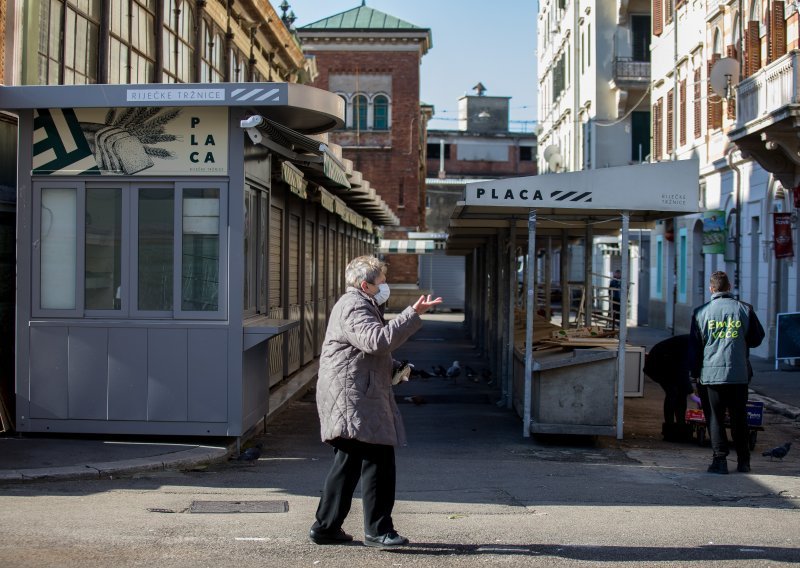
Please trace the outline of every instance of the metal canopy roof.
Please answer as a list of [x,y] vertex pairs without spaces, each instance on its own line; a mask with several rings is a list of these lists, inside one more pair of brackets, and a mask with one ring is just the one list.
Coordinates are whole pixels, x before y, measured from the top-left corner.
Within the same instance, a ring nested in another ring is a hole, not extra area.
[[683,160],[564,173],[501,179],[467,184],[463,200],[458,202],[451,215],[448,229],[447,250],[449,254],[467,254],[491,237],[513,225],[517,228],[516,234],[524,241],[527,237],[528,217],[531,210],[536,210],[536,237],[561,236],[565,230],[570,237],[584,237],[588,226],[594,235],[617,234],[621,226],[623,210],[630,214],[630,228],[650,228],[656,220],[700,211],[699,198],[699,172],[697,160]]
[[50,108],[87,108],[184,106],[247,107],[253,113],[274,120],[287,127],[302,133],[311,134],[330,130],[343,126],[344,101],[336,94],[309,86],[290,83],[184,83],[180,84],[136,84],[114,85],[102,84],[82,85],[0,86],[0,109],[11,110]]

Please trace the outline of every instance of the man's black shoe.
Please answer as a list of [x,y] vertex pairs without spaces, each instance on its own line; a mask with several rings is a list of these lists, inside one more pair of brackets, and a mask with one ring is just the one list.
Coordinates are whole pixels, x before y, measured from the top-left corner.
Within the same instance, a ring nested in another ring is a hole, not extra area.
[[737,471],[741,473],[749,473],[751,470],[749,462],[738,462],[737,467]]
[[721,474],[729,474],[728,470],[727,459],[724,457],[715,457],[712,462],[707,471],[710,473]]
[[364,542],[365,546],[381,548],[388,548],[406,545],[409,543],[408,539],[400,535],[396,531],[392,531],[383,535],[373,536],[365,535]]
[[337,531],[325,532],[312,529],[309,532],[309,537],[311,541],[318,545],[341,544],[352,541],[354,537],[344,532],[340,527]]

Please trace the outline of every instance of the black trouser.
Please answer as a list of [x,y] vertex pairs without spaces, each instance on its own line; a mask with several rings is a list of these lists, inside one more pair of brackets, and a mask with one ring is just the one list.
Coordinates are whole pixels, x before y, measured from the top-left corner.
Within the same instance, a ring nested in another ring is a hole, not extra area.
[[681,425],[685,424],[685,417],[687,404],[685,388],[683,384],[667,384],[666,386],[661,385],[665,392],[665,397],[663,406],[664,420],[666,424],[676,424]]
[[714,457],[726,457],[729,452],[729,447],[725,423],[725,411],[728,410],[733,441],[739,463],[749,463],[750,458],[749,443],[749,432],[746,409],[748,394],[748,384],[734,384],[732,385],[706,385],[708,401],[711,412],[710,420],[708,421],[712,447]]
[[365,534],[372,536],[383,535],[394,530],[391,514],[394,506],[396,478],[394,446],[370,444],[355,440],[337,439],[330,442],[334,447],[334,462],[327,476],[312,530],[324,532],[338,530],[342,525],[350,509],[354,491],[360,478],[361,482]]

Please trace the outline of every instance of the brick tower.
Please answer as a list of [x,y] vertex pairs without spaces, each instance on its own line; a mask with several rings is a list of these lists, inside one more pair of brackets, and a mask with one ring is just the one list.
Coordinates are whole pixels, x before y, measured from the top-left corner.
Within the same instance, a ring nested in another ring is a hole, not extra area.
[[[362,1],[361,6],[298,28],[297,32],[306,54],[315,57],[319,74],[314,86],[340,94],[346,104],[346,124],[344,128],[331,134],[331,140],[343,147],[344,156],[351,160],[400,219],[400,227],[385,227],[384,237],[403,240],[410,231],[424,230],[425,218],[425,132],[428,113],[422,113],[420,102],[420,61],[431,46],[431,33],[429,29],[419,27],[369,7]],[[400,306],[401,294],[418,295],[418,264],[416,255],[386,255],[390,268],[388,279],[392,287],[393,306]]]

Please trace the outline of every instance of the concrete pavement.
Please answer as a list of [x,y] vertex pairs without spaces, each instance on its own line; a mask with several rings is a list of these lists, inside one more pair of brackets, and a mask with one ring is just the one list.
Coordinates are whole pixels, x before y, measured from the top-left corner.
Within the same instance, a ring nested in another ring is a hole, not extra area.
[[[236,439],[171,439],[148,437],[137,438],[33,435],[17,436],[0,436],[0,481],[22,481],[63,478],[93,478],[126,475],[137,471],[191,468],[199,464],[224,460],[237,451]],[[395,357],[409,359],[419,367],[430,371],[433,364],[448,366],[455,359],[479,372],[486,367],[485,358],[473,348],[464,331],[462,314],[432,314],[424,316],[427,324]],[[620,446],[615,439],[599,439],[599,447],[616,448],[635,446],[636,451],[682,453],[673,445],[660,440],[662,390],[646,378],[645,397],[625,400],[625,439]],[[455,381],[436,379],[418,380],[398,387],[396,393],[405,413],[415,412],[413,403],[405,398],[416,396],[428,403],[444,402],[449,410],[465,404],[468,408],[456,412],[471,412],[471,405],[495,401],[499,395],[497,387],[481,379],[470,380],[463,375]],[[776,371],[768,361],[754,360],[753,398],[765,401],[772,421],[787,425],[800,416],[800,372]],[[664,331],[639,327],[629,329],[629,343],[650,347],[669,335]],[[523,425],[512,411],[500,409],[508,420],[518,421],[520,439]],[[768,424],[760,439],[765,447],[773,439]],[[784,441],[781,435],[774,439],[775,445]],[[709,456],[706,450],[702,455],[702,462]]]

